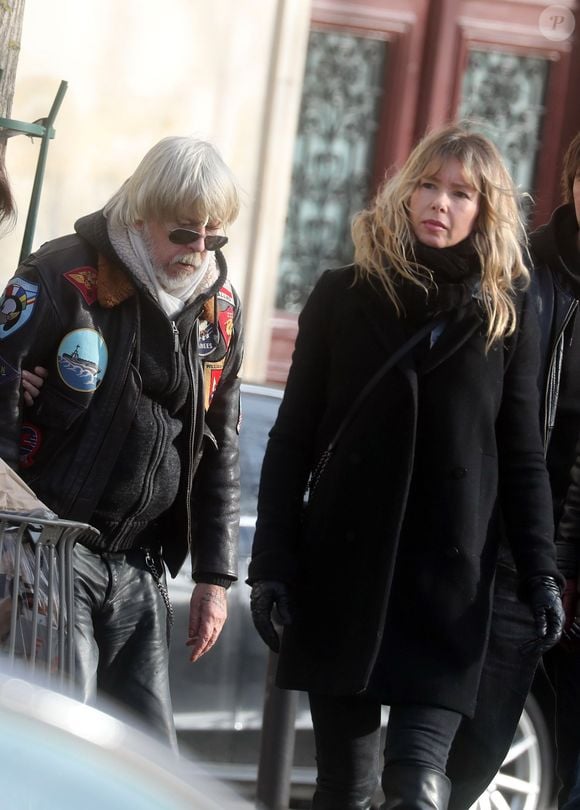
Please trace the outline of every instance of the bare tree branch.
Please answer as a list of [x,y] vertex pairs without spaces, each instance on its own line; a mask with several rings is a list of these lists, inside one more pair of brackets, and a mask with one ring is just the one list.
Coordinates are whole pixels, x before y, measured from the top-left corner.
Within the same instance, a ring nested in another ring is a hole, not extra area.
[[20,47],[25,0],[0,0],[0,68],[4,71],[0,80],[0,117],[10,117],[12,105]]
[[[20,47],[25,0],[0,0],[0,68],[2,72],[0,79],[0,117],[9,118],[11,113]],[[14,204],[5,168],[6,137],[0,131],[0,222],[11,219],[14,214]]]

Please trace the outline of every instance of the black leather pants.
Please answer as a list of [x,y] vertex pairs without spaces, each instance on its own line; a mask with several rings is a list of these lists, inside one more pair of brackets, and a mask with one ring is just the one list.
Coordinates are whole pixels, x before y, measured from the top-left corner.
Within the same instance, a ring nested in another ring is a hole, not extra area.
[[[74,554],[75,636],[75,679],[80,690],[80,700],[94,704],[101,695],[108,699],[104,709],[111,711],[110,699],[131,712],[123,719],[132,719],[176,749],[176,736],[172,713],[168,672],[169,631],[166,606],[153,578],[146,566],[144,552],[139,550],[115,554],[93,552],[77,543]],[[161,561],[157,560],[158,568],[162,570]]]

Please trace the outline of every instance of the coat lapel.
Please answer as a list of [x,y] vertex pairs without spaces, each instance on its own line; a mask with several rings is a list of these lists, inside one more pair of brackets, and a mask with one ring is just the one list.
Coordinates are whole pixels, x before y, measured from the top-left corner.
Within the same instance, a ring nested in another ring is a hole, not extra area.
[[[382,348],[386,351],[385,360],[401,345],[408,339],[409,335],[404,323],[397,315],[395,309],[382,290],[377,289],[372,283],[362,283],[357,286],[361,294],[360,304],[362,309],[363,322],[370,325],[372,333]],[[402,358],[403,366],[408,358]]]
[[[371,284],[360,284],[361,300],[365,320],[370,326],[374,336],[385,351],[385,360],[410,337],[408,326],[403,319],[397,317],[394,307],[383,292]],[[467,311],[452,313],[443,331],[431,349],[424,353],[418,370],[423,374],[431,371],[457,351],[482,325],[483,319],[478,308]],[[397,365],[406,372],[417,369],[412,352],[401,358]]]
[[471,310],[467,312],[458,312],[451,314],[450,318],[445,327],[433,346],[424,356],[421,362],[419,370],[421,374],[429,373],[455,353],[468,340],[481,328],[483,320],[478,311]]

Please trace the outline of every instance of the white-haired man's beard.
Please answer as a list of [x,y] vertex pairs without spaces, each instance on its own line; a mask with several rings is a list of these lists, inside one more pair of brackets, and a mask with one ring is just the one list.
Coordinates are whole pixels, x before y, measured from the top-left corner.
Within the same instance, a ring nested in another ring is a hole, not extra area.
[[188,280],[196,270],[200,268],[203,262],[203,254],[199,253],[191,253],[176,257],[167,267],[160,266],[153,262],[153,266],[156,277],[163,289],[170,293],[182,287],[184,282]]
[[163,289],[167,292],[172,293],[182,288],[184,283],[191,277],[193,273],[203,265],[204,254],[200,253],[188,253],[177,256],[166,266],[162,266],[156,261],[149,232],[145,226],[142,231],[142,235],[156,278]]

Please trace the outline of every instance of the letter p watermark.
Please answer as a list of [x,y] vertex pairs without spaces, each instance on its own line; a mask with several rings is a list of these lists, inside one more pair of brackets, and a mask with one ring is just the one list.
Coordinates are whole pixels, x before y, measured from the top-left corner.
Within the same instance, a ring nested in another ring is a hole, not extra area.
[[543,36],[552,41],[563,41],[569,38],[575,30],[575,20],[574,15],[568,7],[561,5],[550,5],[543,10],[539,18],[539,28]]

